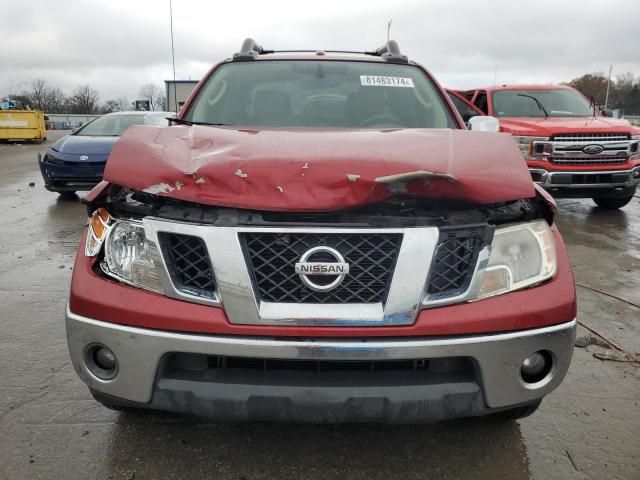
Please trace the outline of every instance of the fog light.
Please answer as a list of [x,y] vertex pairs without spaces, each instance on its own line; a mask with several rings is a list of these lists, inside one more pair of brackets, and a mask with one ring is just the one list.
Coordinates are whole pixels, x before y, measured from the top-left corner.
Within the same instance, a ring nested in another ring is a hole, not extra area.
[[104,380],[111,380],[118,374],[118,364],[116,356],[110,349],[103,345],[95,344],[89,347],[86,352],[85,360],[88,370],[99,379]]
[[108,349],[104,347],[100,347],[95,350],[94,356],[94,360],[97,366],[103,369],[108,370],[114,369],[116,366],[116,360],[114,354]]
[[521,377],[524,382],[530,384],[536,383],[541,381],[548,375],[551,370],[553,362],[550,352],[544,351],[539,351],[534,353],[525,359],[521,367]]

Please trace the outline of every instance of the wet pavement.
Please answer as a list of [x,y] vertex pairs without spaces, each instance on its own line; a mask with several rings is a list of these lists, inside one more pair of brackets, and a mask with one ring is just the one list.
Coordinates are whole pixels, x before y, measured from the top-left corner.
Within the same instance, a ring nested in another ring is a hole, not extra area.
[[[640,368],[612,350],[596,345],[575,349],[574,359],[564,384],[545,400],[536,415],[517,422],[498,424],[477,419],[419,426],[342,425],[334,426],[217,423],[186,416],[150,413],[115,413],[94,402],[69,363],[63,320],[73,259],[87,213],[77,197],[64,198],[44,190],[35,155],[47,145],[0,145],[0,435],[0,479],[161,479],[204,478],[229,479],[424,479],[491,478],[522,479],[640,479]],[[588,200],[561,200],[558,224],[568,246],[578,287],[580,320],[626,350],[640,353],[640,309],[631,304],[640,305],[640,198],[619,212],[600,211]],[[49,145],[62,132],[49,132]],[[615,360],[600,360],[593,355],[608,356]],[[578,336],[588,333],[582,327]]]

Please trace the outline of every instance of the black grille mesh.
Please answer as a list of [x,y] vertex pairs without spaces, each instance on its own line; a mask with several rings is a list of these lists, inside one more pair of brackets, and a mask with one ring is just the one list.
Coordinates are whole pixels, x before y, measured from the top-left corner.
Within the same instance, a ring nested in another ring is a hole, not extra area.
[[[256,287],[261,300],[273,302],[308,303],[370,303],[385,302],[402,238],[402,234],[373,234],[365,233],[333,234],[252,232],[243,234],[243,240]],[[350,266],[349,273],[338,287],[328,292],[317,292],[306,287],[295,272],[295,264],[307,250],[317,246],[327,246],[336,249]]]
[[484,229],[465,229],[458,231],[454,230],[442,231],[439,244],[431,267],[427,290],[429,294],[434,294],[439,297],[449,297],[464,292],[468,286],[475,268],[478,253],[482,246],[484,234]]
[[160,233],[159,238],[172,279],[177,289],[188,293],[211,298],[216,289],[213,271],[205,245],[201,238],[187,235],[167,233]]

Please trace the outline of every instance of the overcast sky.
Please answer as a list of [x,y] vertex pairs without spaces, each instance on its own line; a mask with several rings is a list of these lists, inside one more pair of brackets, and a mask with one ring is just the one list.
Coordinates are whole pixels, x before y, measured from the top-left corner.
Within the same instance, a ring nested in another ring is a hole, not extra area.
[[[311,48],[367,50],[380,46],[386,40],[386,21],[392,17],[391,37],[397,40],[405,53],[428,68],[444,86],[462,88],[491,84],[497,64],[497,83],[554,83],[570,80],[585,73],[607,72],[610,64],[614,64],[614,74],[631,71],[640,76],[640,0],[540,0],[533,2],[517,0],[319,0],[315,2],[266,0],[172,0],[177,79],[199,79],[212,65],[237,51],[245,37],[252,36],[266,48],[283,49]],[[0,32],[0,95],[20,90],[35,77],[40,77],[69,93],[76,85],[88,83],[98,90],[102,101],[122,96],[135,99],[142,84],[152,82],[162,86],[164,80],[172,78],[168,0],[2,0],[2,18]]]

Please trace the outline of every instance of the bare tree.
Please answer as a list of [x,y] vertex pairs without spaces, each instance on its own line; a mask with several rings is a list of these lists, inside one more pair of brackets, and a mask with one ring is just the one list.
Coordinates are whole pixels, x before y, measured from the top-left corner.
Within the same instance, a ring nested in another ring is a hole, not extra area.
[[149,101],[150,110],[164,110],[166,107],[166,98],[163,93],[162,88],[152,83],[144,84],[140,89],[139,94],[142,99]]
[[157,110],[162,111],[166,111],[167,109],[167,100],[165,95],[163,94],[159,94],[156,98],[156,102]]
[[103,106],[101,108],[102,113],[110,113],[118,111],[118,102],[115,100],[107,100]]
[[76,113],[89,114],[94,113],[97,111],[99,95],[97,91],[93,89],[90,85],[86,84],[75,88],[70,98],[72,113]]
[[123,96],[117,98],[118,110],[119,111],[124,111],[131,110],[131,104],[127,98]]
[[55,87],[48,90],[46,112],[51,113],[66,113],[65,111],[68,105],[68,98],[64,93],[59,87]]
[[606,92],[607,78],[602,73],[596,73],[594,74],[586,74],[581,77],[572,80],[568,85],[578,90],[589,99],[594,98],[597,103],[604,103]]
[[142,99],[149,101],[149,110],[156,110],[156,99],[160,92],[158,87],[155,84],[150,83],[143,85],[140,89],[139,94]]
[[48,110],[48,98],[50,91],[46,81],[40,78],[34,78],[29,85],[29,86],[23,93],[32,109],[44,111]]

